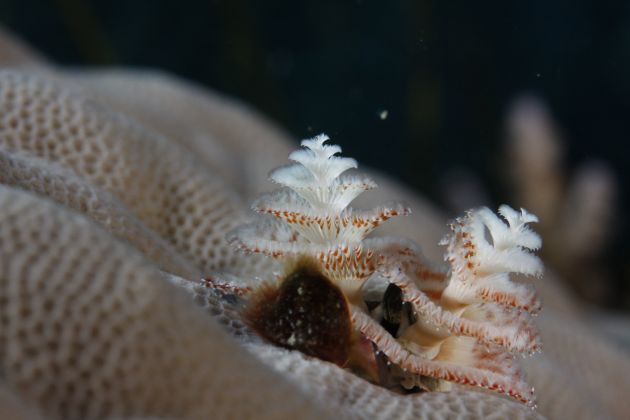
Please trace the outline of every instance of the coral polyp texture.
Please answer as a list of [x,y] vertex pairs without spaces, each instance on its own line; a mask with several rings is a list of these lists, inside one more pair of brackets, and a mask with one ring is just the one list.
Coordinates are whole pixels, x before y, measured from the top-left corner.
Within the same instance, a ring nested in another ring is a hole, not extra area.
[[517,211],[505,205],[499,208],[500,217],[487,208],[473,209],[450,224],[450,231],[440,243],[445,246],[445,267],[429,264],[412,241],[395,237],[367,237],[382,223],[393,217],[409,214],[411,209],[397,202],[367,210],[354,209],[348,206],[358,195],[377,186],[370,178],[346,173],[358,165],[354,159],[338,156],[342,148],[327,144],[328,136],[320,135],[302,142],[302,148],[288,155],[294,163],[272,171],[269,177],[283,188],[257,198],[252,208],[261,215],[252,223],[240,226],[227,235],[234,246],[249,252],[260,253],[280,260],[285,272],[264,278],[259,285],[246,289],[213,282],[214,287],[233,287],[247,301],[241,317],[259,334],[275,344],[309,354],[361,372],[362,376],[384,386],[429,391],[449,391],[454,384],[480,387],[507,395],[528,405],[534,405],[533,389],[524,382],[515,355],[534,353],[540,349],[540,338],[530,316],[541,308],[534,287],[511,280],[511,273],[541,276],[542,262],[531,252],[541,247],[541,239],[528,226],[538,218],[524,210]]
[[[66,70],[40,59],[0,28],[0,67],[13,66],[0,72],[0,419],[182,418],[307,419],[339,418],[376,419],[541,419],[629,418],[630,356],[606,335],[608,328],[590,322],[591,310],[565,290],[552,269],[536,287],[546,306],[537,321],[546,351],[521,361],[528,383],[537,387],[537,411],[515,401],[470,387],[444,392],[402,393],[401,386],[441,389],[450,382],[406,372],[382,353],[375,356],[371,342],[354,327],[353,311],[366,318],[370,328],[384,330],[379,341],[384,349],[387,340],[415,354],[425,348],[429,361],[447,358],[445,344],[454,344],[449,331],[424,343],[402,335],[418,322],[428,322],[402,295],[410,291],[387,282],[385,275],[398,276],[394,265],[388,271],[375,255],[375,272],[365,281],[352,304],[313,253],[279,258],[239,253],[225,241],[225,234],[253,217],[246,205],[270,185],[261,174],[284,163],[294,141],[242,103],[160,72],[119,69]],[[422,245],[424,255],[439,263],[443,249],[438,246],[447,218],[427,201],[381,174],[373,174],[380,188],[360,195],[351,205],[369,208],[396,197],[412,204],[413,214],[379,226],[373,233],[408,237]],[[414,243],[398,240],[396,246],[375,238],[362,240],[362,250],[395,259],[403,270],[425,272],[411,277],[433,306],[456,313],[441,296],[452,275],[424,264]],[[564,214],[551,219],[532,203],[522,202],[541,217],[540,232],[563,221]],[[500,288],[483,291],[468,287],[465,299],[473,300]],[[460,268],[484,259],[481,252],[461,259]],[[265,332],[266,341],[252,333],[252,325]],[[493,293],[500,309],[507,295]],[[291,234],[306,244],[311,243],[291,227]],[[206,288],[198,277],[213,274]],[[559,243],[581,247],[587,240]],[[241,322],[258,314],[258,324]],[[463,346],[459,357],[474,357]],[[455,316],[470,317],[470,308]],[[484,239],[490,240],[490,230],[484,227]],[[265,223],[279,223],[272,214]],[[281,329],[278,318],[291,324]],[[571,219],[593,224],[590,218]]]

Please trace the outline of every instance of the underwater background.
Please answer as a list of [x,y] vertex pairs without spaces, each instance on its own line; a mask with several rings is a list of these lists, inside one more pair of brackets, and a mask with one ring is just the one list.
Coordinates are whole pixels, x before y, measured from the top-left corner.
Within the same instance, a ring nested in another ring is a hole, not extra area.
[[630,308],[630,257],[627,190],[630,159],[630,1],[587,1],[472,2],[460,1],[278,1],[234,0],[212,1],[158,1],[4,0],[0,3],[0,22],[52,60],[63,65],[124,66],[161,69],[247,102],[300,139],[324,132],[344,147],[344,154],[393,175],[448,210],[451,204],[443,192],[453,176],[472,176],[483,191],[484,203],[493,206],[514,200],[506,170],[506,120],[517,97],[532,96],[548,110],[560,130],[564,143],[563,170],[569,174],[581,163],[596,158],[607,164],[617,180],[617,206],[613,234],[599,264],[608,268],[610,285],[596,303],[615,308]]

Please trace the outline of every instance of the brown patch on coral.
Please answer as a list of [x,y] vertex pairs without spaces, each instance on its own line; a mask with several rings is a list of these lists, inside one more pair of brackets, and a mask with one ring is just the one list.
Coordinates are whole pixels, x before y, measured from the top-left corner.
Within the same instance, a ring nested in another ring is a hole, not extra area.
[[321,272],[318,263],[309,259],[300,259],[278,286],[265,285],[254,291],[243,317],[249,326],[263,337],[276,345],[301,351],[306,354],[343,366],[348,362],[353,344],[352,322],[347,301],[341,290]]

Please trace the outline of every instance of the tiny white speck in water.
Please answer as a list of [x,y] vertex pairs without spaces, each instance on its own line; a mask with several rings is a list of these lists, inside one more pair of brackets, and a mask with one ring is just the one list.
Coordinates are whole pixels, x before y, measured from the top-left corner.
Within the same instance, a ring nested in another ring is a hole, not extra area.
[[288,337],[287,344],[291,346],[295,345],[296,341],[296,338],[294,333],[293,332],[289,338]]
[[541,73],[537,73],[536,76],[536,78],[540,78],[541,77]]
[[379,113],[379,117],[382,121],[383,120],[387,119],[388,115],[388,110],[381,110]]

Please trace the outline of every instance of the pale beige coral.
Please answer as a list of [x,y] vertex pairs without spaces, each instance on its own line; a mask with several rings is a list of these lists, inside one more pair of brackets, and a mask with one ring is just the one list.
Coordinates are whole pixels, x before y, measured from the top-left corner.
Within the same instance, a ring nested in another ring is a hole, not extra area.
[[[109,416],[179,416],[187,418],[201,418],[213,412],[228,413],[238,418],[258,416],[273,418],[299,414],[306,404],[317,408],[303,396],[285,402],[282,407],[266,405],[267,398],[280,398],[290,390],[290,382],[264,368],[230,341],[217,324],[200,315],[201,311],[189,305],[189,298],[167,282],[159,270],[128,245],[116,240],[107,232],[89,220],[30,193],[0,186],[0,293],[2,303],[0,336],[3,379],[25,400],[52,417],[71,418],[99,418]],[[270,395],[249,395],[242,382],[255,389],[273,381]]]
[[[25,418],[81,418],[110,415],[118,417],[167,416],[179,418],[296,418],[455,418],[531,418],[540,414],[511,401],[473,390],[401,396],[371,385],[333,365],[261,343],[241,344],[224,332],[217,321],[192,304],[160,270],[186,278],[174,283],[191,286],[196,274],[222,268],[251,274],[268,272],[267,261],[235,254],[223,240],[225,232],[245,219],[249,200],[265,186],[266,171],[284,161],[291,145],[286,136],[240,105],[164,75],[118,72],[73,73],[32,67],[29,71],[0,73],[0,223],[0,410],[14,410]],[[536,386],[541,414],[556,418],[623,418],[630,410],[629,356],[590,329],[572,309],[572,300],[548,279],[537,286],[546,303],[540,324],[546,353],[528,361],[529,382]],[[388,191],[389,185],[376,176],[381,193],[404,198],[414,207],[414,216],[382,229],[400,232],[438,254],[437,244],[444,220],[434,211],[425,212],[414,195]],[[15,45],[9,64],[18,64],[30,55]],[[376,193],[365,201],[383,202]],[[198,301],[205,302],[212,299],[198,292]]]
[[566,145],[549,111],[540,100],[530,97],[522,97],[515,101],[507,121],[508,135],[508,163],[517,205],[526,207],[541,217],[540,231],[545,243],[543,255],[548,265],[556,268],[571,285],[583,296],[604,305],[612,292],[612,281],[605,262],[601,258],[607,247],[613,234],[618,189],[616,177],[607,162],[592,159],[578,166],[572,177],[568,176],[564,163]]

